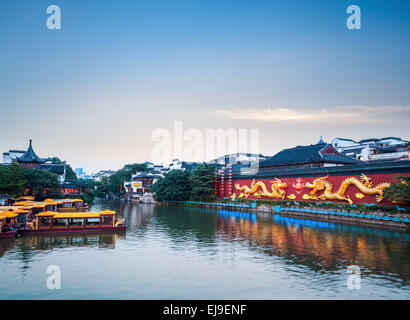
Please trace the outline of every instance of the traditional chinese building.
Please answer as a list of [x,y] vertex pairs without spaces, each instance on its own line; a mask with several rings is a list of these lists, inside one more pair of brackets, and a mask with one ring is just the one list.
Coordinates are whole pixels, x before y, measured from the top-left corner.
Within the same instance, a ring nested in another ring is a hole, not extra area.
[[268,200],[323,201],[332,201],[344,203],[360,203],[393,205],[390,201],[384,198],[384,189],[392,183],[398,182],[397,176],[410,176],[410,160],[394,161],[380,161],[367,162],[358,160],[339,153],[332,145],[320,141],[316,145],[300,146],[283,150],[267,160],[259,162],[255,167],[239,165],[232,165],[232,175],[229,174],[231,167],[220,168],[217,173],[216,194],[221,198],[229,197],[235,193],[235,197]]
[[150,171],[146,172],[138,172],[132,176],[131,181],[124,183],[124,188],[123,199],[126,200],[140,202],[153,202],[151,191],[152,186],[158,178],[163,177],[162,173],[154,171]]
[[28,147],[26,151],[16,150],[12,150],[3,153],[3,164],[7,165],[13,162],[17,162],[24,167],[29,167],[36,168],[51,172],[57,174],[61,183],[65,181],[65,162],[61,163],[53,163],[51,158],[42,158],[37,155],[33,148],[32,144],[32,140],[30,139]]

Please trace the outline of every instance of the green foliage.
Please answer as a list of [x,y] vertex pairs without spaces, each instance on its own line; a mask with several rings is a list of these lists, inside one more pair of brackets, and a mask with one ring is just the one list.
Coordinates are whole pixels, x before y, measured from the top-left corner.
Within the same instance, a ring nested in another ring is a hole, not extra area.
[[[66,163],[65,168],[66,166],[66,169],[65,180],[72,181],[77,181],[78,179],[77,175],[76,174],[70,165]],[[62,162],[58,157],[54,157],[51,159],[52,163],[57,164],[61,164]]]
[[47,196],[52,197],[59,194],[60,183],[57,175],[53,173],[39,169],[33,168],[23,168],[22,172],[25,182],[25,187],[29,189],[29,194],[33,195],[37,197],[42,197],[43,195]]
[[97,182],[93,181],[95,180],[88,179],[84,179],[80,178],[82,179],[78,179],[79,184],[84,187],[89,189],[94,190],[96,188]]
[[102,177],[101,181],[97,182],[96,187],[96,195],[100,197],[102,197],[110,193],[109,182],[108,177],[104,177],[106,176]]
[[23,194],[25,189],[25,181],[23,175],[23,169],[21,165],[15,162],[14,162],[8,166],[0,166],[0,193],[6,193],[13,196],[19,196]]
[[81,196],[81,199],[85,202],[90,205],[92,204],[95,198],[96,194],[94,191],[90,190],[86,190]]
[[121,169],[114,173],[108,177],[102,177],[102,180],[96,184],[96,194],[101,197],[109,194],[113,194],[117,196],[121,195],[121,185],[126,181],[130,181],[132,176],[135,172],[142,171],[147,171],[147,164],[141,164],[135,163],[133,164],[127,164]]
[[51,160],[53,164],[60,164],[63,162],[57,157],[53,157]]
[[66,180],[77,181],[78,179],[77,175],[76,174],[73,170],[71,166],[68,164],[66,164],[66,171],[65,178]]
[[189,199],[191,193],[190,172],[183,170],[172,170],[165,174],[164,173],[164,178],[160,178],[152,187],[151,190],[154,194],[154,199],[161,201],[171,200],[178,201],[185,201]]
[[214,180],[215,178],[214,174],[215,166],[210,164],[205,164],[205,163],[197,166],[190,176],[190,181],[192,190],[191,191],[190,199],[193,201],[206,201],[216,199],[214,192]]
[[392,201],[405,204],[408,205],[410,204],[410,177],[408,176],[398,176],[400,177],[396,177],[401,181],[398,183],[391,184],[391,186],[385,189],[385,197]]
[[133,164],[128,164],[124,166],[124,167],[113,174],[108,178],[108,190],[115,195],[118,196],[121,194],[121,185],[126,181],[130,181],[132,176],[135,172],[142,171],[146,171],[147,169],[147,165],[145,164],[139,164],[135,163]]

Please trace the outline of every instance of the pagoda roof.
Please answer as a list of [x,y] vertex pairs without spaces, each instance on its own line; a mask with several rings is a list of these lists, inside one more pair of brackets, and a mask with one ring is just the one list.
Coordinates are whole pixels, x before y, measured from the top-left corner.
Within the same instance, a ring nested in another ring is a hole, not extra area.
[[17,158],[17,161],[20,162],[27,162],[32,163],[30,162],[39,163],[43,163],[47,161],[49,159],[44,159],[39,157],[34,151],[32,145],[32,140],[30,139],[29,147],[28,148],[26,152],[21,156]]

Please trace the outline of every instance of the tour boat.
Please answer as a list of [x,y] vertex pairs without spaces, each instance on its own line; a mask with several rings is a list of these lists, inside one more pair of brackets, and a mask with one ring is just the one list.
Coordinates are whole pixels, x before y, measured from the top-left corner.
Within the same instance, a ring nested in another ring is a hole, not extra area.
[[84,203],[82,199],[46,199],[41,202],[29,200],[23,201],[18,201],[12,205],[18,207],[23,207],[33,209],[32,212],[35,214],[45,211],[62,212],[83,212],[88,211],[88,206]]
[[82,199],[46,199],[45,202],[57,203],[56,204],[57,206],[55,210],[51,210],[49,211],[66,212],[83,212],[88,211],[88,207],[86,203],[84,203]]
[[48,234],[52,233],[59,234],[59,233],[86,232],[122,231],[126,231],[126,225],[125,220],[121,218],[117,219],[115,216],[115,211],[110,211],[95,212],[54,212],[48,211],[37,214],[32,222],[27,223],[27,226],[19,231],[22,235],[33,234]]
[[11,238],[16,236],[17,230],[15,226],[17,222],[17,218],[18,214],[11,211],[0,211],[0,238]]

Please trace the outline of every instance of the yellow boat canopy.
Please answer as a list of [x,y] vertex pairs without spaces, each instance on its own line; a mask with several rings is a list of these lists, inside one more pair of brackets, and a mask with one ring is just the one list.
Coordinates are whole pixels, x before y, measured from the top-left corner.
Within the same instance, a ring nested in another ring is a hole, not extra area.
[[0,207],[0,214],[4,212],[21,213],[29,213],[28,211],[24,210],[20,207],[15,207],[8,206],[4,207]]
[[107,210],[108,211],[94,212],[80,212],[66,213],[54,212],[48,211],[37,214],[36,217],[52,217],[56,219],[61,219],[82,218],[98,218],[103,215],[115,215],[115,211],[111,211]]
[[29,201],[22,201],[16,202],[12,205],[15,206],[19,206],[24,205],[35,202],[31,200]]
[[44,202],[50,202],[61,203],[65,202],[67,203],[74,202],[83,202],[83,200],[81,199],[53,199],[47,198],[49,199],[45,199]]
[[19,197],[15,200],[20,200],[18,201],[25,200],[33,200],[36,198],[33,196],[21,196],[23,197]]
[[8,218],[14,218],[18,216],[18,214],[17,213],[9,212],[0,212],[0,220],[2,220]]

